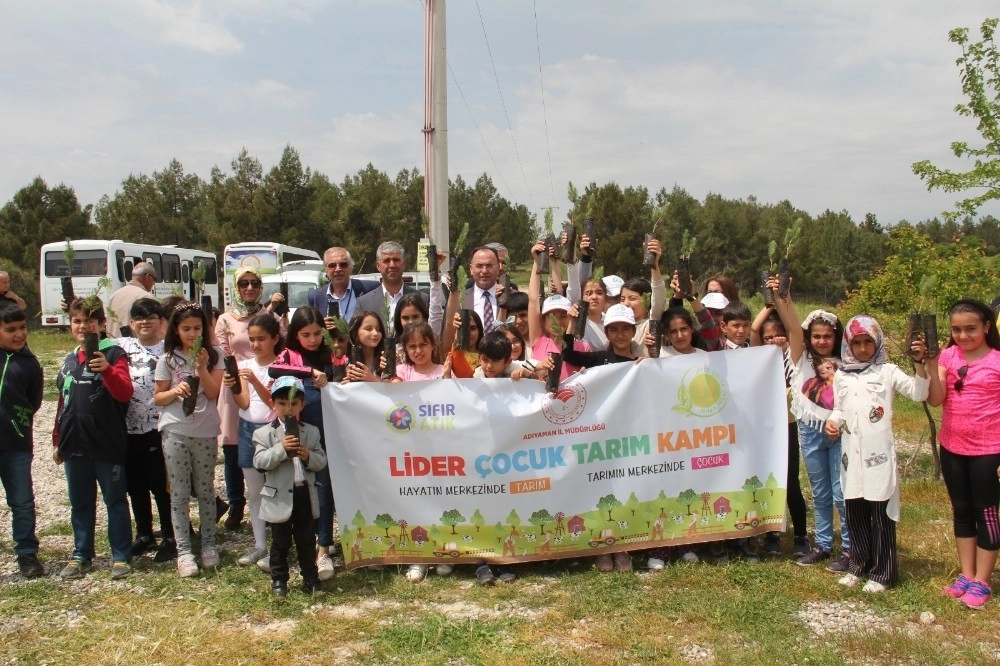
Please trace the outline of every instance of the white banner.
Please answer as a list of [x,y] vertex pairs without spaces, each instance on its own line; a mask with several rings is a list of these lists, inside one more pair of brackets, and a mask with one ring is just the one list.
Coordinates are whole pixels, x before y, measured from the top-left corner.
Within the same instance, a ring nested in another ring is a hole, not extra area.
[[780,351],[774,346],[602,366],[572,376],[551,396],[537,380],[445,380],[389,384],[359,383],[327,386],[322,395],[326,442],[347,568],[375,564],[430,563],[445,557],[450,563],[533,561],[719,540],[784,529],[787,456],[787,409]]

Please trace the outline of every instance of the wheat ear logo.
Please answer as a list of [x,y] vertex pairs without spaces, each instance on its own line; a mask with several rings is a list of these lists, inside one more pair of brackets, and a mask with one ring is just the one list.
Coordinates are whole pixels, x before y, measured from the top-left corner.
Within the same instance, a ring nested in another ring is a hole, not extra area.
[[672,410],[688,416],[709,417],[716,415],[724,408],[728,401],[729,393],[728,387],[723,377],[707,367],[690,368],[684,375],[678,389],[678,402]]

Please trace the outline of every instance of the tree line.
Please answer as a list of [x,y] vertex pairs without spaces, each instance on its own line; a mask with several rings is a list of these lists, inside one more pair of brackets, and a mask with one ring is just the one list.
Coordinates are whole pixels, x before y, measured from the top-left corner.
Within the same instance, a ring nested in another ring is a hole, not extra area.
[[[214,166],[207,179],[187,172],[177,159],[153,174],[128,175],[115,193],[101,197],[96,206],[81,206],[72,187],[62,184],[50,188],[40,176],[16,193],[0,212],[0,268],[11,273],[13,289],[29,303],[30,316],[40,311],[38,296],[39,246],[70,238],[106,238],[210,250],[220,256],[226,243],[266,239],[320,251],[336,244],[350,249],[361,272],[374,270],[374,251],[383,240],[398,240],[412,257],[422,236],[423,176],[415,169],[402,169],[394,178],[370,165],[338,182],[303,165],[296,149],[287,145],[277,163],[268,170],[244,148],[231,162],[229,171]],[[686,231],[697,242],[691,265],[698,278],[721,272],[733,278],[743,295],[759,292],[760,271],[770,267],[769,245],[775,241],[774,263],[785,254],[783,238],[789,227],[801,217],[803,232],[788,257],[798,296],[835,304],[881,268],[892,251],[889,232],[870,214],[857,224],[847,212],[826,211],[814,217],[787,202],[761,203],[754,197],[731,199],[712,193],[700,201],[678,186],[652,193],[644,187],[592,183],[583,188],[566,217],[552,225],[555,236],[570,220],[581,234],[586,217],[595,219],[598,263],[606,274],[640,276],[643,235],[653,233],[664,245],[663,269],[672,269]],[[524,206],[501,197],[489,176],[484,173],[471,184],[458,175],[449,186],[449,227],[453,241],[468,222],[467,250],[493,240],[507,245],[513,265],[529,262],[531,242],[549,232]],[[988,255],[1000,253],[1000,223],[990,218],[902,223],[938,245],[977,240]]]

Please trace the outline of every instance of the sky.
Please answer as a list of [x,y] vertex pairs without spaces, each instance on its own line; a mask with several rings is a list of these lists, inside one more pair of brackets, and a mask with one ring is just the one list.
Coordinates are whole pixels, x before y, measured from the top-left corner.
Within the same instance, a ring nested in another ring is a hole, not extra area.
[[[679,186],[700,200],[710,193],[774,203],[785,200],[813,215],[845,209],[858,222],[870,211],[884,224],[928,219],[951,207],[957,195],[927,191],[910,166],[923,158],[947,168],[968,169],[949,150],[955,139],[981,143],[973,121],[953,112],[963,98],[955,60],[961,51],[946,38],[951,28],[965,26],[975,35],[983,19],[998,13],[995,1],[841,0],[830,2],[719,0],[714,2],[557,0],[451,0],[447,5],[449,173],[471,183],[485,171],[503,196],[539,215],[551,205],[560,221],[568,212],[567,182],[644,186],[651,191]],[[213,165],[225,170],[244,147],[269,170],[287,144],[299,151],[303,164],[337,182],[370,164],[394,176],[402,168],[423,168],[424,9],[421,0],[11,0],[0,5],[0,206],[38,175],[48,183],[72,186],[84,206],[114,194],[129,174],[152,174],[174,159],[206,180]]]

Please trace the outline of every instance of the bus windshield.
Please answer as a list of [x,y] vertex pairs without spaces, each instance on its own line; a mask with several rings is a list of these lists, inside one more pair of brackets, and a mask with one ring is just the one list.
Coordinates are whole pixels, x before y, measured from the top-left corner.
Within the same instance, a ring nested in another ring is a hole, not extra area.
[[[108,255],[106,250],[76,250],[74,255],[72,276],[77,277],[97,277],[107,275],[108,269]],[[45,277],[61,277],[70,275],[63,251],[50,251],[45,254],[44,271]]]

